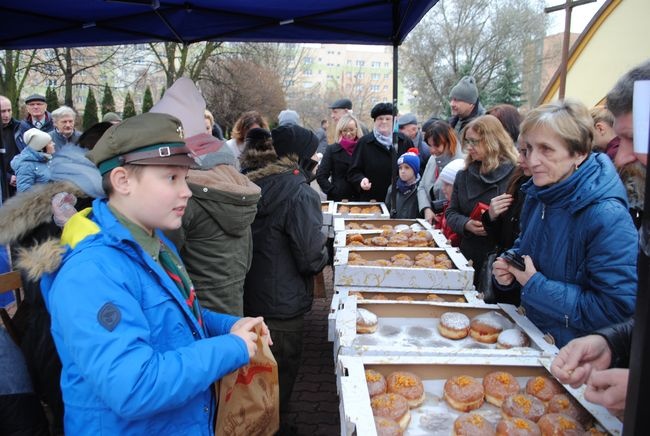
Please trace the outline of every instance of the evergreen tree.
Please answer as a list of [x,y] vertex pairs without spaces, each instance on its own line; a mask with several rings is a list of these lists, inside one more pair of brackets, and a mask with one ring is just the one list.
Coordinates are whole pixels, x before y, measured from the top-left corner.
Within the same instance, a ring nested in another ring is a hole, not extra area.
[[58,97],[56,93],[56,90],[52,88],[48,85],[45,97],[46,97],[47,109],[51,112],[55,110],[59,107]]
[[509,104],[518,107],[523,103],[521,99],[522,95],[521,85],[521,81],[518,74],[512,59],[508,58],[504,62],[502,73],[498,76],[493,89],[489,97],[489,101],[490,105],[497,104]]
[[132,98],[130,92],[127,92],[127,94],[125,98],[123,111],[122,116],[123,120],[127,120],[126,119],[137,115],[133,99]]
[[102,117],[109,112],[116,112],[115,104],[111,89],[106,83],[105,85],[101,105],[101,109]]
[[147,113],[153,106],[153,99],[150,87],[148,86],[147,85],[143,98],[142,109],[142,113]]
[[98,109],[96,100],[92,88],[89,87],[88,93],[84,110],[83,121],[83,129],[86,130],[95,124],[99,122],[98,115]]

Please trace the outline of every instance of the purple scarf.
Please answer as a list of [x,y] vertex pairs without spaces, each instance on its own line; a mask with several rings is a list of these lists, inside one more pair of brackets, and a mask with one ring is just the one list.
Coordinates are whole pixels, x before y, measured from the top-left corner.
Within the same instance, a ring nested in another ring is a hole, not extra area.
[[342,137],[339,141],[339,143],[346,153],[351,156],[353,153],[355,148],[358,141],[358,139],[352,140],[347,139]]

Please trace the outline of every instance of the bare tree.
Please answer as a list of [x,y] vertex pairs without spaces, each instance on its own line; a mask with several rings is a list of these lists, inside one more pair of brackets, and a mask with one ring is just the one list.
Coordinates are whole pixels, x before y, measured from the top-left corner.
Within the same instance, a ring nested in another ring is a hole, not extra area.
[[23,51],[17,50],[5,50],[0,52],[0,94],[8,98],[11,102],[14,116],[18,117],[19,111],[18,102],[25,82],[35,62],[36,50]]
[[221,42],[201,42],[189,45],[185,45],[174,42],[166,42],[162,43],[151,43],[147,45],[155,57],[155,65],[165,74],[166,80],[166,87],[168,88],[173,84],[175,80],[181,77],[186,76],[197,82],[201,77],[201,74],[210,58],[217,53],[222,44]]
[[400,65],[405,82],[411,90],[419,90],[416,104],[419,114],[441,114],[447,110],[449,90],[465,74],[474,75],[483,101],[489,101],[497,76],[503,72],[509,59],[513,61],[512,67],[521,74],[524,67],[523,55],[526,47],[534,43],[542,43],[546,18],[542,11],[544,2],[537,0],[523,1],[517,0],[441,0],[410,35],[404,45]]

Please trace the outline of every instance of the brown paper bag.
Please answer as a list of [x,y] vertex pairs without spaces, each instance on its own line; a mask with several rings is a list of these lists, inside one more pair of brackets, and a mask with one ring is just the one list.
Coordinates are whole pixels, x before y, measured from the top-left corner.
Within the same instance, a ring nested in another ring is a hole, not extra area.
[[249,364],[223,377],[217,385],[219,397],[215,435],[220,436],[229,436],[274,435],[279,429],[279,392],[277,363],[266,341],[266,337],[262,337],[260,326],[256,331],[258,336],[256,353],[251,359]]

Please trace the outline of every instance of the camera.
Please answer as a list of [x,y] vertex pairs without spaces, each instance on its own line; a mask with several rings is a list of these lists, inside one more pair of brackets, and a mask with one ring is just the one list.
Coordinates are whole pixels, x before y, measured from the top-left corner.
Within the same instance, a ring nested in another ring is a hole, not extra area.
[[512,251],[508,251],[503,253],[500,257],[506,261],[509,264],[521,271],[525,271],[525,262],[522,256]]
[[438,214],[442,213],[447,206],[449,201],[445,200],[436,200],[432,202],[432,209],[435,214]]

